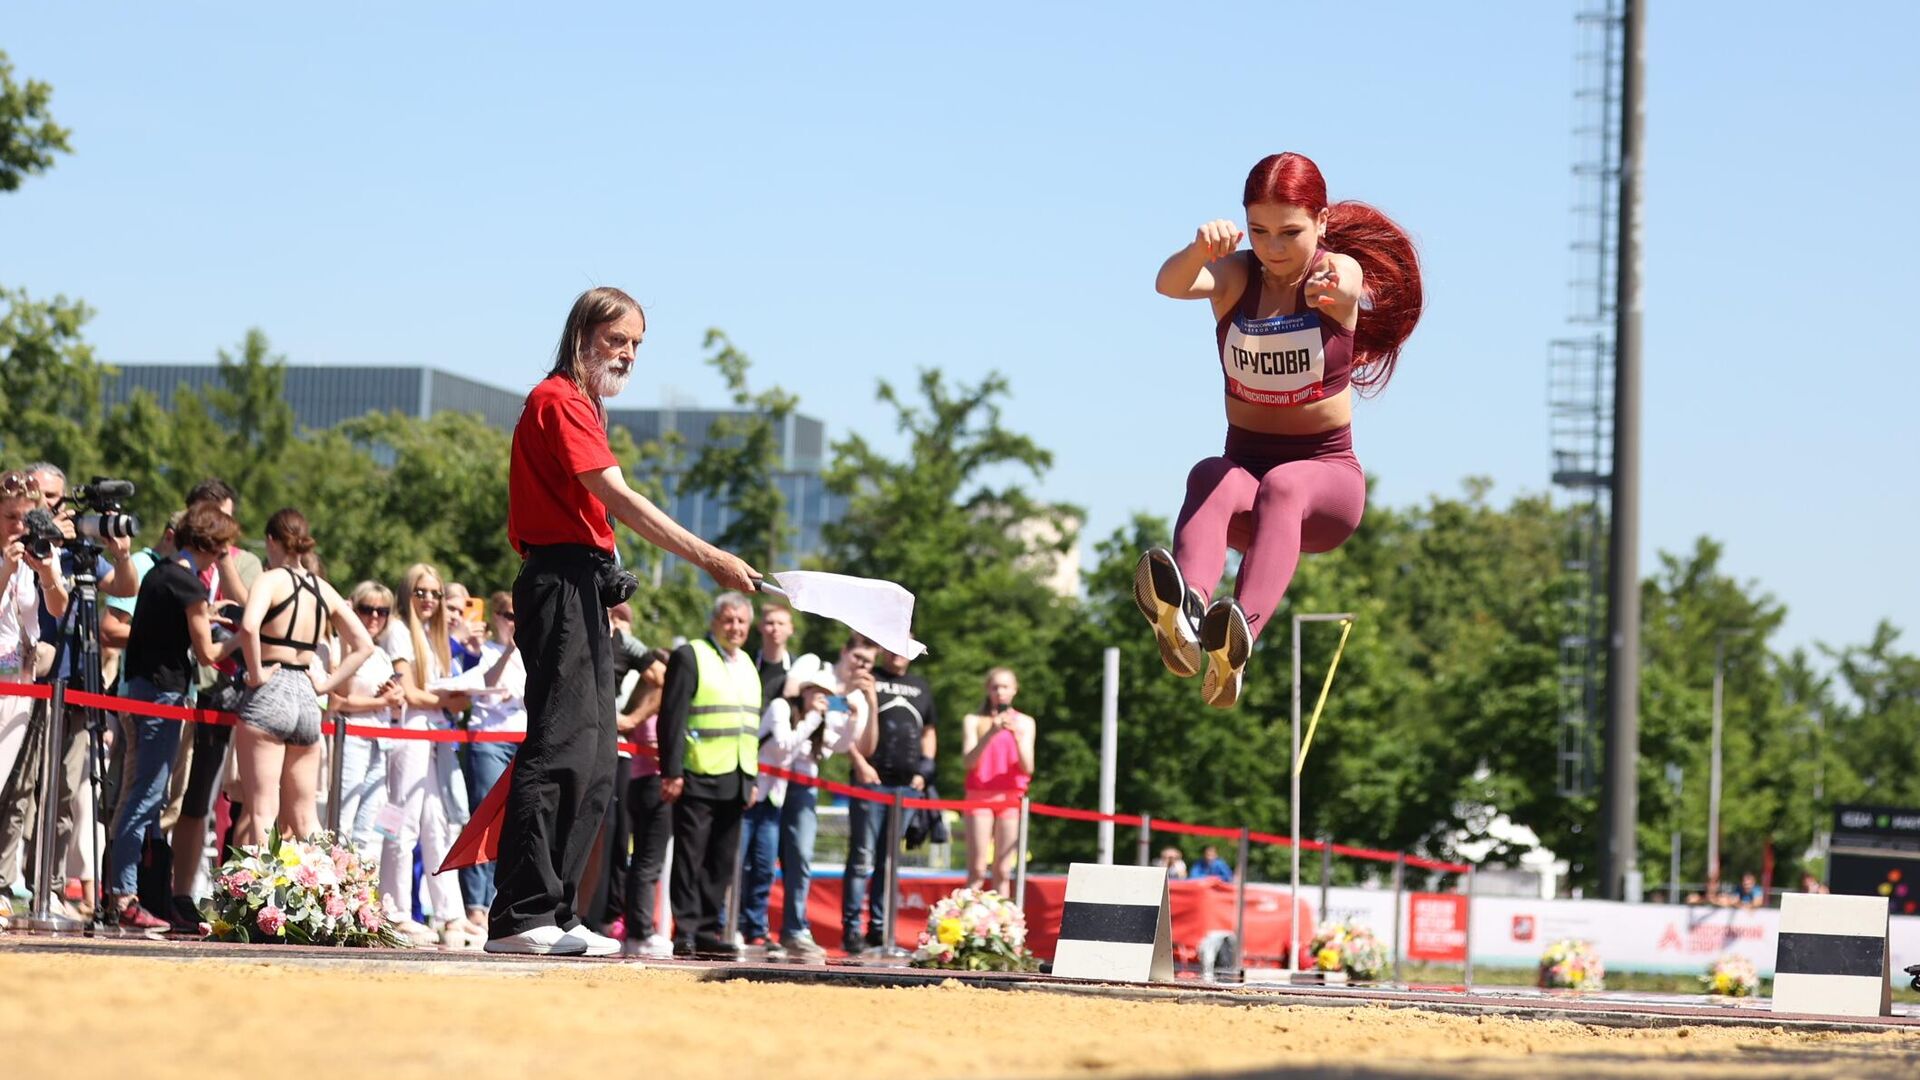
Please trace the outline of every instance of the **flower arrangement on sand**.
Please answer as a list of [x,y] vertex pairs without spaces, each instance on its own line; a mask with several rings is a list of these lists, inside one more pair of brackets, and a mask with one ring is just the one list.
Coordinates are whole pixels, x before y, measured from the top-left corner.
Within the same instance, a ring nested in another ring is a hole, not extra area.
[[1726,955],[1715,961],[1703,978],[1708,994],[1735,997],[1748,997],[1758,995],[1760,981],[1756,968],[1750,960],[1736,955]]
[[968,971],[1036,971],[1038,962],[1026,946],[1026,927],[1023,912],[1010,900],[990,890],[960,889],[934,904],[912,959],[913,966]]
[[1542,956],[1539,967],[1538,986],[1550,989],[1598,990],[1604,989],[1604,965],[1602,959],[1589,942],[1568,939],[1553,943]]
[[1331,922],[1318,927],[1303,956],[1312,969],[1330,973],[1342,972],[1354,979],[1365,980],[1379,979],[1384,973],[1387,965],[1387,950],[1369,927],[1357,922]]
[[338,844],[329,833],[307,841],[276,839],[265,848],[252,846],[235,849],[215,877],[213,896],[199,904],[216,940],[243,942],[285,942],[297,944],[395,948],[407,946],[381,908],[377,886],[378,867],[362,859],[350,845]]

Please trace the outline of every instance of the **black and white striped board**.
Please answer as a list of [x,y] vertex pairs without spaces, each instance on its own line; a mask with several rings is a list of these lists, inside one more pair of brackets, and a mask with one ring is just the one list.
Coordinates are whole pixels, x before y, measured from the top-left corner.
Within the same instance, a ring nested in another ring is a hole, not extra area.
[[1165,868],[1082,864],[1071,864],[1052,973],[1059,976],[1140,983],[1174,981],[1168,888]]
[[1889,978],[1889,903],[1886,897],[1790,894],[1783,897],[1779,927],[1772,1005],[1775,1012],[1869,1017],[1891,1015],[1891,988]]

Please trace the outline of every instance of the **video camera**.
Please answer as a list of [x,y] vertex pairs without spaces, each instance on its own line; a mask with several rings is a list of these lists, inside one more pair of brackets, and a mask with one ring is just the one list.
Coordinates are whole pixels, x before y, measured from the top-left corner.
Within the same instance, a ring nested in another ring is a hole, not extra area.
[[[124,511],[124,502],[135,494],[135,485],[129,481],[95,477],[91,483],[79,487],[63,499],[61,505],[87,508],[91,512],[74,517],[75,539],[91,547],[108,538],[130,538],[138,534],[139,524],[136,518]],[[23,543],[36,559],[44,561],[52,557],[53,549],[70,543],[52,512],[45,509],[35,509],[26,516]]]

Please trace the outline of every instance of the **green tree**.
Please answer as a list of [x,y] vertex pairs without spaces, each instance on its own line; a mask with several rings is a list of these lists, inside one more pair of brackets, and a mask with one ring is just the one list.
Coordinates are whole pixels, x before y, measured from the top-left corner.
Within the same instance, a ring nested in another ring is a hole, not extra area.
[[72,153],[68,130],[57,125],[48,111],[52,88],[44,82],[29,80],[22,84],[15,82],[12,65],[4,51],[0,51],[0,192],[17,191],[26,177],[43,173],[53,165],[55,153]]
[[84,342],[81,329],[93,312],[81,301],[58,296],[51,301],[36,301],[24,290],[0,289],[0,393],[6,404],[0,411],[0,449],[16,466],[39,458],[60,464],[70,475],[86,477],[100,462],[97,445],[100,432],[103,368],[94,361],[92,347]]
[[784,462],[780,434],[799,403],[795,396],[775,386],[755,393],[749,386],[750,359],[719,329],[708,329],[703,346],[716,351],[706,359],[725,379],[731,401],[740,412],[718,416],[709,426],[704,444],[691,467],[679,479],[680,490],[704,493],[724,501],[730,512],[729,522],[713,542],[769,572],[776,568],[788,548],[792,530],[783,495],[775,479]]
[[248,329],[236,354],[221,350],[218,354],[218,381],[204,392],[204,402],[223,432],[215,471],[240,494],[241,512],[247,520],[264,528],[265,518],[285,504],[286,483],[284,458],[295,437],[294,409],[285,400],[286,357],[272,354],[268,338],[260,328]]
[[[1000,404],[1009,392],[1005,377],[992,373],[979,384],[950,387],[937,370],[928,370],[919,377],[920,404],[910,403],[883,380],[876,395],[908,442],[905,456],[896,460],[877,451],[859,432],[835,443],[826,486],[849,501],[843,520],[826,526],[826,569],[899,582],[916,592],[915,633],[931,650],[914,668],[933,685],[942,718],[937,774],[943,790],[958,792],[961,782],[959,717],[979,707],[986,671],[997,665],[1011,666],[1021,679],[1020,707],[1039,718],[1042,732],[1059,716],[1067,680],[1086,674],[1059,670],[1055,649],[1076,605],[1052,591],[1046,582],[1055,560],[1076,542],[1079,513],[1072,507],[1039,503],[1016,483],[994,488],[987,476],[1024,474],[1038,481],[1051,465],[1052,456],[1029,437],[1003,427]],[[817,625],[807,647],[831,656],[841,645],[838,629]]]

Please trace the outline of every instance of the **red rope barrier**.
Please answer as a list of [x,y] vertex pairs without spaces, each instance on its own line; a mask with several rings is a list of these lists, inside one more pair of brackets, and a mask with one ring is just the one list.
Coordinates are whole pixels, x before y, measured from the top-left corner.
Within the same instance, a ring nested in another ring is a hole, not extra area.
[[[175,721],[234,726],[239,722],[235,714],[207,709],[172,706],[70,689],[65,699],[75,705]],[[344,731],[350,736],[381,740],[423,741],[433,743],[519,743],[525,740],[525,732],[475,732],[457,729],[416,729],[348,723]],[[761,764],[759,772],[845,797],[890,805],[893,797],[864,788],[800,774],[780,767]],[[1028,808],[1034,815],[1084,822],[1109,822],[1128,827],[1140,827],[1145,820],[1141,815],[1113,814],[1034,802]],[[899,801],[903,808],[963,812],[998,809],[1006,804],[998,801],[904,798]],[[1192,824],[1156,819],[1151,822],[1155,831],[1237,840],[1241,831],[1235,828]],[[0,696],[50,701],[52,686],[36,683],[0,683]],[[1395,862],[1401,858],[1397,853],[1333,844],[1334,854],[1379,862]],[[1404,862],[1411,867],[1465,874],[1468,865],[1407,855]],[[1289,847],[1292,839],[1277,834],[1249,832],[1250,842]],[[658,749],[620,740],[617,748],[633,755],[658,759]],[[322,734],[334,735],[337,720],[323,721]],[[1318,841],[1302,841],[1301,850],[1319,850],[1323,845]]]

